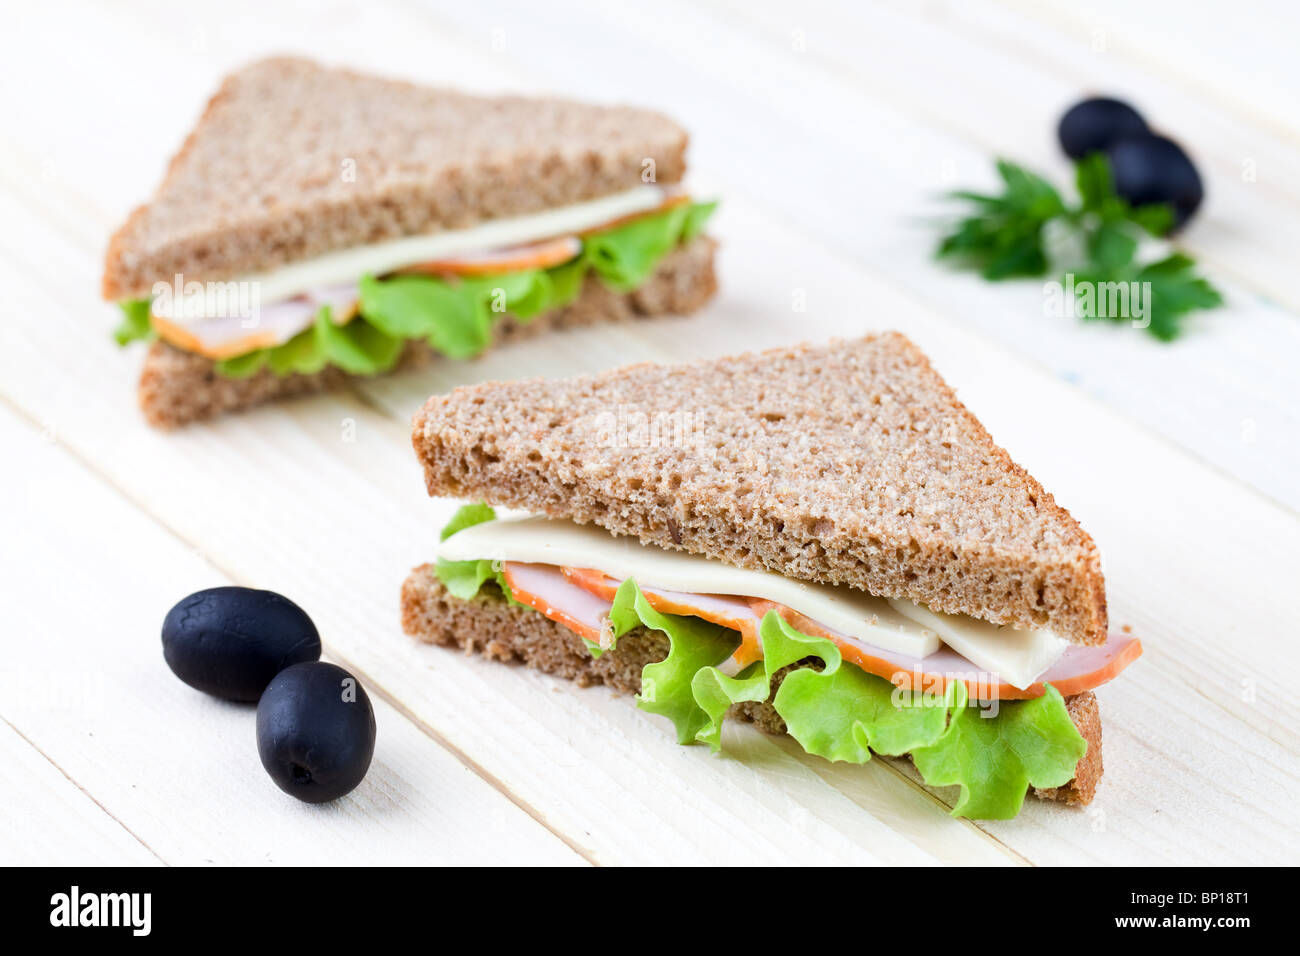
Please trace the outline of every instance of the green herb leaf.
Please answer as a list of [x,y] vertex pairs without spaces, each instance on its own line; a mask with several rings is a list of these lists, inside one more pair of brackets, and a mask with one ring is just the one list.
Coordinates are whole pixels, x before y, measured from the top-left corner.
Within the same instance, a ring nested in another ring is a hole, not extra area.
[[[1120,283],[1149,283],[1148,323],[1134,323],[1165,342],[1180,335],[1183,319],[1189,312],[1221,306],[1223,296],[1204,278],[1194,274],[1195,263],[1182,253],[1145,266],[1139,262],[1142,235],[1165,236],[1174,220],[1172,209],[1165,203],[1134,208],[1115,193],[1109,165],[1104,155],[1095,153],[1081,159],[1075,166],[1079,205],[1068,207],[1048,182],[1011,162],[999,160],[996,168],[1005,188],[999,196],[962,191],[950,196],[974,205],[973,214],[959,220],[937,246],[937,257],[977,271],[988,281],[1047,275],[1054,271],[1075,276],[1076,295],[1095,294],[1097,287]],[[1073,247],[1083,250],[1081,261],[1054,262],[1044,240],[1044,229],[1050,221],[1073,234]],[[1130,321],[1130,314],[1120,313],[1097,316],[1083,311],[1083,317]],[[1084,289],[1084,283],[1095,286],[1091,294]]]
[[954,193],[952,197],[974,203],[977,208],[976,214],[961,220],[953,231],[941,241],[937,251],[938,257],[951,259],[963,266],[979,270],[983,277],[991,281],[1017,277],[1045,275],[1049,265],[1042,232],[1046,223],[1064,214],[1065,209],[1060,196],[1050,183],[1009,161],[999,160],[997,167],[1005,188],[1001,195],[993,196],[969,192]]
[[1174,223],[1173,209],[1167,204],[1155,204],[1134,208],[1114,191],[1112,171],[1105,156],[1100,153],[1091,153],[1076,162],[1076,182],[1081,202],[1080,207],[1070,214],[1077,221],[1082,221],[1085,228],[1103,228],[1132,223],[1154,236],[1163,236]]
[[1131,264],[1138,249],[1138,240],[1126,226],[1117,222],[1104,222],[1087,235],[1087,248],[1092,268],[1105,272],[1122,269]]
[[1166,258],[1145,266],[1136,273],[1136,281],[1150,284],[1150,319],[1149,332],[1162,341],[1171,341],[1180,334],[1182,318],[1194,311],[1219,307],[1223,302],[1222,294],[1205,278],[1195,274],[1195,262],[1184,254],[1176,253]]

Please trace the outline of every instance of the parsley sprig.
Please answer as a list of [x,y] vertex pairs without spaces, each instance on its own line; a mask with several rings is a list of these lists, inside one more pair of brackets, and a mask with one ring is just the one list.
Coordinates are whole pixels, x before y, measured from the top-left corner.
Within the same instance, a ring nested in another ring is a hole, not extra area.
[[[1179,251],[1145,264],[1138,259],[1143,234],[1162,238],[1173,223],[1172,209],[1163,204],[1134,207],[1115,193],[1108,161],[1098,153],[1081,159],[1075,168],[1079,202],[1069,206],[1052,184],[1011,161],[999,160],[996,166],[1004,188],[999,196],[959,190],[950,197],[973,204],[972,214],[959,220],[938,246],[937,257],[976,271],[989,281],[1071,274],[1076,291],[1109,283],[1149,283],[1147,331],[1162,341],[1172,341],[1181,333],[1184,316],[1193,311],[1222,305],[1222,295],[1208,280],[1197,274],[1194,260]],[[1130,321],[1124,314],[1085,314],[1084,318]]]

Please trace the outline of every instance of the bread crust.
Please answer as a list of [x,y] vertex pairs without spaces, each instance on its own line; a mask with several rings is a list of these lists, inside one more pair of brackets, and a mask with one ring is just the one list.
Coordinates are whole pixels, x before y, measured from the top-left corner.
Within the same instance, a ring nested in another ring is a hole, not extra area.
[[[935,609],[1021,628],[1047,628],[1076,643],[1099,644],[1106,640],[1107,612],[1100,558],[1093,540],[1055,500],[993,440],[909,340],[896,332],[822,346],[803,345],[677,366],[638,365],[568,380],[485,383],[431,398],[415,419],[412,438],[429,493],[489,502],[598,526],[657,546],[700,554],[734,565],[916,601]],[[641,444],[607,427],[608,421],[647,420],[671,412],[691,416],[690,428]]]
[[[436,576],[432,563],[414,568],[401,587],[401,621],[404,632],[422,642],[460,649],[506,663],[521,663],[533,669],[572,680],[582,686],[603,684],[621,693],[638,694],[643,666],[666,658],[670,646],[662,633],[639,627],[621,637],[616,649],[593,659],[576,633],[533,610],[509,605],[495,585],[487,584],[468,602],[449,595]],[[1066,698],[1068,714],[1087,743],[1087,752],[1076,768],[1076,777],[1063,787],[1032,790],[1038,798],[1082,806],[1092,801],[1102,774],[1101,726],[1097,701],[1092,691]],[[733,706],[728,716],[751,722],[768,734],[784,734],[787,728],[769,700]]]
[[301,58],[277,57],[256,62],[226,77],[168,167],[154,198],[134,210],[108,243],[101,292],[109,300],[147,297],[156,282],[225,280],[356,245],[468,226],[481,221],[542,211],[636,188],[653,160],[654,182],[677,183],[685,173],[686,131],[661,113],[632,107],[590,105],[552,98],[481,97],[325,67]]
[[[266,368],[242,380],[217,374],[213,360],[155,341],[147,353],[138,389],[139,404],[149,424],[170,429],[281,399],[287,399],[342,387],[353,377],[333,366],[315,374],[276,375]],[[623,321],[663,314],[688,314],[703,306],[717,292],[714,265],[715,241],[707,237],[698,237],[664,257],[655,273],[642,286],[630,293],[615,293],[590,274],[578,298],[567,306],[542,314],[522,325],[506,315],[495,330],[494,346],[523,340],[548,331],[609,321]],[[393,372],[423,367],[438,358],[437,353],[424,342],[410,342]]]

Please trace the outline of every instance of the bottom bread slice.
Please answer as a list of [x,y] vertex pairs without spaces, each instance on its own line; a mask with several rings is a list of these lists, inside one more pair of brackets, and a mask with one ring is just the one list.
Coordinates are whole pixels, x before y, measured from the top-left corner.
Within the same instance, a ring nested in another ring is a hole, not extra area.
[[[352,376],[333,366],[316,373],[279,376],[265,369],[243,379],[219,375],[212,360],[158,341],[152,344],[145,359],[138,391],[139,404],[149,424],[168,429],[276,400],[292,398],[343,386]],[[577,299],[565,307],[544,313],[523,324],[505,315],[494,331],[494,346],[557,329],[673,313],[687,314],[703,306],[716,292],[714,265],[715,240],[700,236],[665,256],[649,279],[631,293],[616,293],[589,274]],[[416,368],[432,362],[438,354],[422,341],[409,343],[392,372]]]
[[[641,671],[646,664],[662,660],[668,655],[668,639],[661,633],[640,627],[621,637],[616,649],[593,659],[578,634],[531,609],[509,605],[494,584],[488,583],[469,601],[450,596],[434,573],[433,565],[427,564],[414,569],[403,584],[401,594],[401,616],[404,632],[427,643],[461,648],[503,662],[515,662],[577,682],[581,686],[603,684],[623,693],[639,693]],[[1087,744],[1087,752],[1076,768],[1076,777],[1062,787],[1032,791],[1039,798],[1084,805],[1092,801],[1102,773],[1101,723],[1096,698],[1091,691],[1065,698],[1069,715]],[[783,734],[787,728],[769,701],[733,706],[730,716],[750,721],[766,733]]]

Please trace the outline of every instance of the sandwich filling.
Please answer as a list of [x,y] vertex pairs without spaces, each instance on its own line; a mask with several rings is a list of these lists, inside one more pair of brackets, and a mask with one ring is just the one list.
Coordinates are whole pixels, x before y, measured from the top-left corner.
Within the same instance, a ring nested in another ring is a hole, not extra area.
[[1068,716],[1063,696],[1082,693],[1110,680],[1141,654],[1140,641],[1115,634],[1101,647],[1072,646],[1046,631],[1018,631],[959,615],[939,614],[907,600],[877,598],[854,589],[814,584],[613,537],[600,529],[545,518],[499,519],[485,504],[462,508],[443,531],[436,573],[451,595],[468,600],[493,583],[509,602],[531,608],[577,633],[594,656],[615,649],[619,637],[635,626],[650,627],[669,636],[669,658],[645,667],[640,706],[673,719],[681,743],[703,741],[718,749],[722,717],[733,703],[769,700],[805,749],[820,756],[864,762],[874,753],[910,754],[929,784],[960,783],[964,791],[955,812],[972,817],[1014,817],[1029,786],[1058,788],[1069,781],[1087,746]]
[[212,358],[219,374],[242,379],[265,368],[278,375],[317,372],[331,364],[353,374],[376,374],[394,367],[409,341],[420,340],[451,358],[471,358],[489,347],[494,325],[507,314],[520,323],[575,301],[590,273],[616,292],[633,292],[653,274],[666,254],[698,235],[717,204],[695,202],[676,188],[646,185],[624,193],[527,216],[486,222],[469,228],[403,238],[334,253],[223,283],[157,283],[152,297],[121,302],[124,319],[114,335],[119,343],[160,338],[176,347]]

